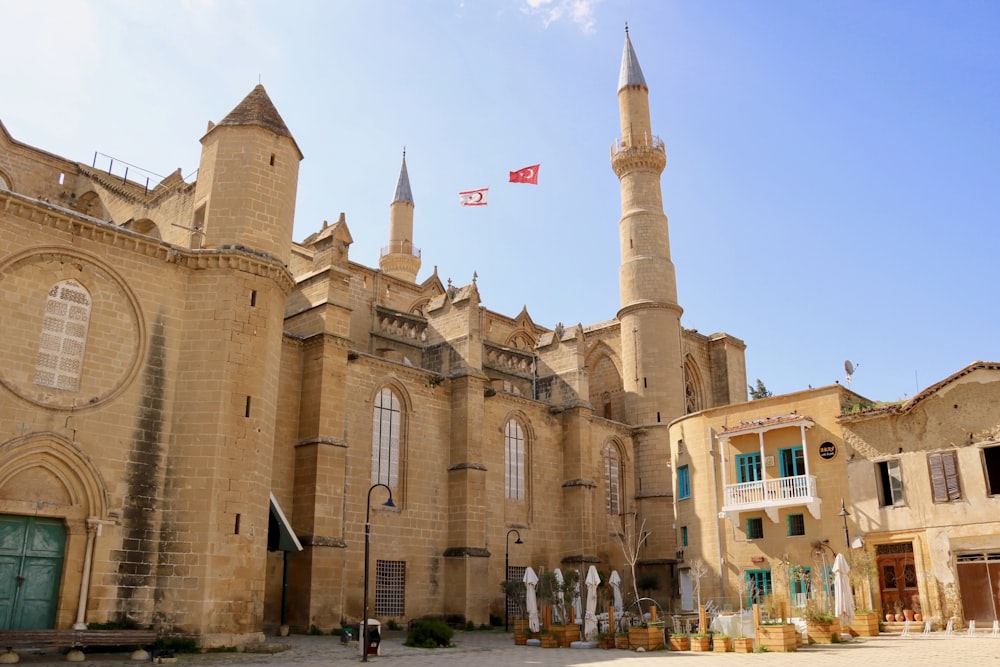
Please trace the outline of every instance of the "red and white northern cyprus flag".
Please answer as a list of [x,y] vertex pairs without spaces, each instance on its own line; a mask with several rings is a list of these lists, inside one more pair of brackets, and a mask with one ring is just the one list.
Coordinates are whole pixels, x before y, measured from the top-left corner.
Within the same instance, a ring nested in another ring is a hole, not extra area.
[[460,203],[463,206],[487,206],[487,195],[489,188],[487,188],[465,191],[459,193]]
[[519,183],[538,184],[538,173],[540,164],[537,164],[514,171],[510,172],[510,182],[515,183]]

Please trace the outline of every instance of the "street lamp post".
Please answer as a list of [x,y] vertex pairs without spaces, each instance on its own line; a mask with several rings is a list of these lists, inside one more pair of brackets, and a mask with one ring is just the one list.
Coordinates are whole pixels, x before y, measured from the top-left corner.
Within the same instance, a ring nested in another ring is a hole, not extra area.
[[504,588],[505,592],[505,632],[509,630],[509,596],[506,585],[509,575],[509,538],[512,533],[516,535],[516,539],[515,544],[523,544],[518,530],[512,529],[507,532],[506,538],[505,561],[504,580],[505,584]]
[[363,603],[364,613],[362,621],[363,628],[362,633],[363,648],[362,653],[362,661],[367,662],[369,644],[368,639],[369,635],[368,630],[368,608],[369,570],[370,538],[370,519],[371,497],[372,491],[378,487],[384,487],[388,492],[389,496],[387,501],[383,505],[391,508],[395,507],[392,497],[392,492],[390,487],[385,484],[380,483],[376,483],[369,488],[367,499],[365,526],[364,571],[364,582]]
[[851,514],[846,510],[845,501],[843,497],[841,500],[841,507],[840,511],[838,515],[842,517],[843,521],[846,548],[849,549],[851,548],[848,529],[847,518]]

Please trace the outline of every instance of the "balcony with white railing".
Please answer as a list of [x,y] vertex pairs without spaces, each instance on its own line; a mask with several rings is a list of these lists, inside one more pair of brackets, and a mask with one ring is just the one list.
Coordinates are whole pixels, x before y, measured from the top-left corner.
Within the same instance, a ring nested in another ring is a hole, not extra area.
[[798,475],[725,485],[723,510],[732,521],[737,521],[739,512],[765,511],[772,521],[778,522],[778,509],[796,506],[806,506],[812,515],[818,519],[821,500],[817,495],[816,486],[816,479],[814,475]]

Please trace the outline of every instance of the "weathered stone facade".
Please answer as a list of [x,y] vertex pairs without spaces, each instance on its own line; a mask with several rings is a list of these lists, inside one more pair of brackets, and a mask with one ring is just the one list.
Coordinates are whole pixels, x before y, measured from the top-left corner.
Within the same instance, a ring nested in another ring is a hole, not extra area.
[[[682,330],[658,178],[666,159],[662,141],[651,139],[646,82],[624,66],[619,95],[625,131],[612,153],[623,202],[622,244],[629,243],[620,278],[622,298],[602,324],[548,328],[535,323],[526,310],[512,317],[485,309],[476,284],[444,285],[435,273],[417,283],[420,259],[411,237],[420,230],[404,162],[389,218],[389,238],[378,269],[350,261],[351,236],[345,216],[298,243],[291,240],[300,149],[260,85],[203,137],[197,183],[173,174],[158,184],[142,184],[20,144],[0,125],[0,516],[8,535],[65,536],[64,545],[36,553],[22,543],[14,561],[45,564],[52,579],[41,627],[124,619],[197,635],[205,646],[249,643],[285,619],[294,630],[330,629],[362,617],[366,515],[371,519],[370,615],[399,620],[443,614],[482,624],[503,613],[504,556],[517,566],[622,568],[616,536],[636,512],[651,534],[643,562],[669,579],[676,552],[667,424],[687,412],[745,400],[744,344],[729,335]],[[282,610],[283,556],[267,546],[282,531],[279,506],[303,548],[287,555],[288,605]],[[624,64],[639,64],[627,38]],[[508,545],[509,530],[518,529],[524,545]],[[387,491],[390,486],[395,508],[382,507]]]

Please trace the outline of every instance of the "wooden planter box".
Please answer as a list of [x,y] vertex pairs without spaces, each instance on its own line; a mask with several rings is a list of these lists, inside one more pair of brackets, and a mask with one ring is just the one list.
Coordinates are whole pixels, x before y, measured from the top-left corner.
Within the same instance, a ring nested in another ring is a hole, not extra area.
[[629,644],[631,648],[637,648],[641,647],[648,651],[663,646],[663,627],[654,626],[644,627],[629,627],[628,636]]
[[733,651],[733,639],[730,637],[723,637],[715,636],[713,639],[713,652],[729,652]]
[[560,644],[559,643],[559,637],[548,633],[545,633],[540,638],[542,648],[558,648]]
[[829,644],[841,641],[840,640],[841,627],[839,619],[832,621],[819,621],[807,620],[807,630],[810,641],[822,644]]
[[780,625],[764,625],[758,626],[758,638],[760,646],[770,651],[779,652],[791,652],[796,650],[797,641],[796,638],[797,633],[794,624],[782,624]]
[[514,641],[515,645],[525,646],[528,639],[528,633],[524,632],[514,632]]
[[529,621],[526,619],[514,619],[511,623],[513,627],[515,634],[520,631],[525,633],[529,632]]
[[869,613],[865,614],[857,614],[849,627],[851,631],[859,636],[874,637],[879,635],[879,621],[878,616],[874,613]]
[[[598,644],[601,649],[614,649],[616,646],[616,639],[614,635],[602,635],[598,637]],[[626,641],[627,643],[627,636]]]
[[627,634],[621,633],[615,635],[615,644],[618,649],[629,649],[629,639]]
[[698,651],[705,652],[710,651],[710,637],[706,636],[692,636],[690,639],[690,646],[692,651]]
[[570,625],[553,626],[548,630],[559,637],[560,646],[569,647],[572,642],[576,641],[580,641],[580,626],[575,624]]
[[732,640],[735,652],[740,653],[753,653],[754,649],[754,639],[751,637],[739,637]]
[[669,644],[670,650],[679,651],[683,651],[690,650],[690,637],[686,635],[672,635],[669,640]]

